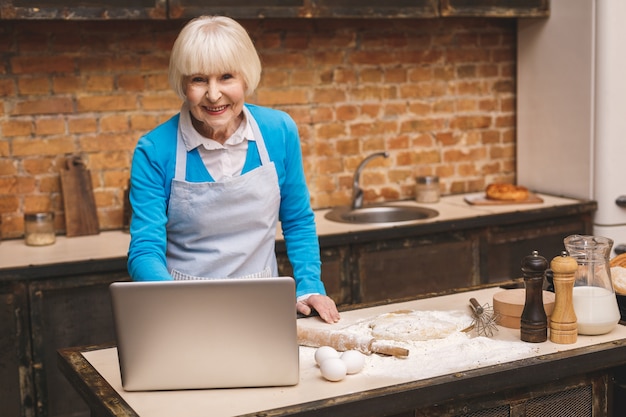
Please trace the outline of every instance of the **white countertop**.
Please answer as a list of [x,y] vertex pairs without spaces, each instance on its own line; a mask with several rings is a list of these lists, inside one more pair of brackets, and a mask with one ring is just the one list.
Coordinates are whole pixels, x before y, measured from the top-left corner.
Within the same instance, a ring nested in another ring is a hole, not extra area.
[[[417,351],[414,358],[403,359],[373,355],[367,357],[366,362],[372,370],[348,376],[340,382],[329,382],[322,378],[313,358],[314,348],[300,347],[300,381],[298,385],[290,387],[256,388],[152,392],[126,392],[122,389],[116,348],[84,352],[83,355],[100,374],[140,416],[155,417],[178,415],[182,409],[187,417],[208,415],[217,416],[232,416],[306,403],[434,377],[432,373],[417,377],[411,369],[427,368],[429,362],[442,360],[441,352],[430,353],[431,357],[422,357]],[[485,341],[485,355],[489,355],[489,340],[496,345],[505,344],[509,346],[528,347],[521,355],[518,350],[512,350],[508,357],[495,363],[474,361],[469,365],[459,365],[458,369],[446,370],[444,374],[452,374],[501,363],[508,363],[526,358],[542,356],[626,338],[626,326],[617,325],[609,334],[595,336],[579,336],[574,344],[555,344],[548,340],[541,343],[528,343],[520,341],[520,330],[501,327],[494,337]],[[397,310],[452,310],[466,308],[470,296],[476,297],[481,302],[490,302],[494,294],[502,288],[490,288],[475,291],[343,312],[341,321],[334,325],[328,325],[315,318],[302,319],[298,322],[315,327],[342,327],[370,317]],[[394,362],[402,361],[407,372],[400,372]]]
[[442,197],[438,203],[416,203],[412,201],[390,202],[387,204],[421,206],[439,211],[439,216],[427,219],[395,223],[375,223],[361,225],[328,221],[323,217],[331,209],[316,210],[317,234],[321,236],[387,228],[402,227],[417,224],[424,224],[478,217],[506,213],[573,204],[580,201],[578,200],[539,194],[543,202],[539,203],[506,204],[498,205],[470,205],[464,199],[484,195],[483,192],[448,196]]
[[[23,239],[4,240],[0,242],[0,269],[15,268],[113,258],[126,257],[131,235],[121,231],[106,231],[96,235],[74,237],[58,236],[55,244],[48,246],[33,247],[25,245]],[[540,195],[544,201],[540,203],[531,203],[481,206],[471,205],[463,201],[466,196],[470,197],[481,193],[461,195],[445,196],[437,203],[429,204],[417,204],[411,201],[398,202],[393,204],[410,205],[419,205],[437,210],[440,214],[433,218],[399,223],[357,224],[339,223],[326,220],[324,216],[330,209],[315,211],[318,236],[324,236],[387,228],[399,227],[416,224],[424,224],[505,213],[572,204],[579,200],[544,195]],[[279,227],[277,231],[277,239],[282,241],[282,235]]]

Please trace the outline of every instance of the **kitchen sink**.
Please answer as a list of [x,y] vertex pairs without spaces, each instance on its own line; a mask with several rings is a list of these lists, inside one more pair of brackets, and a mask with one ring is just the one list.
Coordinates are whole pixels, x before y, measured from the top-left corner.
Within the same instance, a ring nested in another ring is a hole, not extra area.
[[374,205],[376,206],[368,206],[354,209],[348,206],[339,206],[334,208],[325,215],[326,219],[337,222],[361,224],[380,223],[391,223],[421,220],[436,217],[439,213],[438,211],[428,208],[417,206]]

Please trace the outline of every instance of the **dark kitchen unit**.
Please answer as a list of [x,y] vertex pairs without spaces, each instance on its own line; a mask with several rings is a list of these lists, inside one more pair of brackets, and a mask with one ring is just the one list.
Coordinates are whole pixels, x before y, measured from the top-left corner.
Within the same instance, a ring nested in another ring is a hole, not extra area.
[[[343,309],[362,303],[379,303],[443,293],[511,280],[520,276],[519,265],[521,259],[535,249],[548,258],[562,251],[562,239],[571,233],[589,233],[596,204],[592,201],[579,201],[547,196],[543,205],[502,207],[485,210],[468,206],[460,195],[443,197],[440,202],[429,206],[441,212],[438,218],[395,226],[349,226],[323,221],[324,210],[317,212],[323,267],[323,276],[329,293]],[[0,263],[0,295],[3,300],[0,319],[4,343],[0,352],[0,400],[9,416],[88,416],[88,408],[57,368],[56,351],[61,348],[115,343],[108,288],[113,281],[127,280],[126,261],[128,234],[115,231],[92,236],[69,238],[59,236],[54,246],[28,248],[20,239],[0,242],[0,249],[4,255]],[[290,275],[283,244],[279,239],[277,246],[281,274]],[[444,261],[451,258],[458,260],[453,263]]]
[[[574,417],[623,415],[624,410],[615,406],[614,397],[615,379],[626,362],[626,328],[620,325],[607,335],[581,338],[574,344],[556,344],[550,341],[537,344],[527,344],[519,340],[519,330],[504,328],[491,338],[464,339],[462,348],[451,350],[444,344],[424,355],[420,351],[425,345],[409,344],[410,353],[403,359],[373,355],[365,360],[371,365],[363,374],[350,375],[340,382],[329,382],[319,376],[320,370],[314,365],[313,348],[302,348],[300,382],[296,386],[265,388],[260,396],[256,388],[219,390],[140,392],[123,392],[115,348],[104,346],[62,349],[59,353],[60,366],[72,385],[83,394],[94,415],[101,417],[170,417],[184,409],[187,415],[237,416],[241,417],[264,416],[286,417],[339,416],[369,417],[374,416],[406,417],[563,416]],[[468,298],[489,299],[502,288],[493,287],[442,296],[374,306],[363,306],[342,312],[347,323],[357,323],[382,313],[405,311],[445,310],[464,304]],[[473,340],[484,350],[486,365],[477,364],[469,344]],[[297,327],[321,328],[316,318],[300,319]],[[488,359],[502,342],[507,345],[506,353],[497,361]],[[438,362],[448,371],[429,371],[429,362]],[[527,353],[519,354],[517,349],[524,349]]]

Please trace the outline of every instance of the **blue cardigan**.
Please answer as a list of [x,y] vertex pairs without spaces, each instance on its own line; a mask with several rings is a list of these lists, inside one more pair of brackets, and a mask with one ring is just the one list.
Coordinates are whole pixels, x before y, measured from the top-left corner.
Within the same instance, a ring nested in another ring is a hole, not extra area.
[[[172,280],[166,266],[166,234],[167,210],[175,166],[177,135],[179,114],[140,138],[134,153],[131,170],[130,200],[132,208],[132,218],[130,227],[131,239],[128,255],[128,270],[132,279],[137,281],[152,280]],[[306,185],[299,137],[296,124],[286,113],[277,110],[246,104],[261,130],[270,158],[274,162],[277,172],[281,196],[279,215],[288,256],[293,268],[297,296],[313,293],[326,294],[320,278],[321,264],[313,211],[310,205],[310,196]],[[212,178],[205,167],[198,150],[194,149],[187,154],[186,182],[213,182]],[[261,165],[255,141],[250,140],[243,174]]]

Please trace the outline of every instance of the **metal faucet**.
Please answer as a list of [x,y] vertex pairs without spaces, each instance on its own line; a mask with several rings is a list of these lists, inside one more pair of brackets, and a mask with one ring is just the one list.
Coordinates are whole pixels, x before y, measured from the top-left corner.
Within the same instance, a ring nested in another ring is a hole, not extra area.
[[351,209],[358,209],[362,207],[363,203],[363,191],[360,187],[360,178],[361,172],[369,161],[377,157],[382,157],[386,158],[390,155],[386,152],[378,152],[370,155],[365,158],[358,166],[355,172],[353,179],[353,188]]

